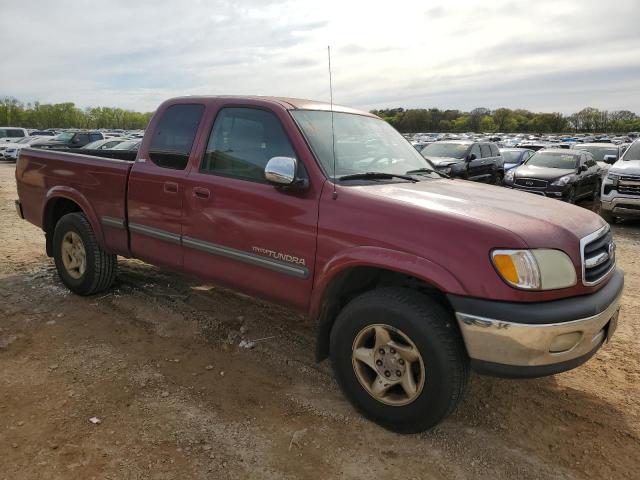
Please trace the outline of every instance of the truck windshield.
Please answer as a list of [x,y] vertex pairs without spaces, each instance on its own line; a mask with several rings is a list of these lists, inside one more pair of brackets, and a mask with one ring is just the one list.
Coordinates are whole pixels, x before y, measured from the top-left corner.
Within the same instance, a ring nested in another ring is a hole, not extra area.
[[466,143],[451,143],[437,142],[429,145],[420,152],[424,157],[441,157],[456,158],[460,159],[465,157],[466,153],[469,148],[470,144]]
[[535,166],[548,168],[569,169],[575,169],[577,165],[578,156],[559,152],[536,152],[525,164],[529,166]]
[[[334,112],[333,121],[335,136],[335,177],[371,172],[376,172],[400,175],[412,170],[433,169],[433,165],[421,156],[410,143],[386,122],[380,119],[356,114]],[[291,114],[301,129],[311,148],[328,178],[333,176],[332,116],[330,111],[294,110]],[[430,174],[426,170],[424,174],[438,179],[438,174]]]
[[623,158],[623,160],[627,161],[630,160],[640,160],[640,141],[636,141],[629,147]]

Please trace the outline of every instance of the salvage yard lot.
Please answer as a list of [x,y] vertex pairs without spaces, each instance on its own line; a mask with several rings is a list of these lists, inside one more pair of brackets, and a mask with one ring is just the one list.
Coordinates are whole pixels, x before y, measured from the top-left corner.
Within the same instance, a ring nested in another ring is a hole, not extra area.
[[[44,237],[38,229],[16,217],[13,201],[16,197],[13,163],[0,165],[0,478],[88,479],[93,478],[373,478],[637,478],[640,443],[640,307],[640,223],[626,223],[612,227],[618,247],[618,263],[627,273],[619,327],[613,340],[587,364],[571,372],[542,379],[514,381],[472,376],[467,397],[454,415],[433,430],[419,435],[397,436],[361,418],[344,399],[333,380],[328,363],[313,363],[315,326],[291,311],[130,260],[119,259],[119,276],[111,293],[85,298],[71,295],[58,280],[51,260],[44,255]],[[254,349],[239,348],[241,340],[262,339]]]

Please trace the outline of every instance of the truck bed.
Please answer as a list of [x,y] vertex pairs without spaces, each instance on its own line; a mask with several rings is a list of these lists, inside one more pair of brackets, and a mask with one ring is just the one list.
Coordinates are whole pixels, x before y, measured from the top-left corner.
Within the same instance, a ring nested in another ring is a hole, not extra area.
[[56,208],[65,208],[64,199],[71,200],[83,208],[96,234],[106,247],[116,253],[124,255],[128,254],[128,244],[127,231],[122,228],[109,228],[109,218],[126,219],[126,199],[128,176],[134,162],[71,152],[26,148],[21,151],[16,168],[16,180],[19,197],[22,201],[22,213],[25,219],[47,231],[49,227],[47,220]]

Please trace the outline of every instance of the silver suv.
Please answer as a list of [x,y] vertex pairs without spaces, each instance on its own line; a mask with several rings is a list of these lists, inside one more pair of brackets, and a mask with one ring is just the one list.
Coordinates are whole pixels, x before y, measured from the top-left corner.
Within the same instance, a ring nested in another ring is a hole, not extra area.
[[617,218],[640,217],[640,140],[636,140],[626,151],[620,159],[610,167],[602,185],[601,200],[601,216],[611,224]]

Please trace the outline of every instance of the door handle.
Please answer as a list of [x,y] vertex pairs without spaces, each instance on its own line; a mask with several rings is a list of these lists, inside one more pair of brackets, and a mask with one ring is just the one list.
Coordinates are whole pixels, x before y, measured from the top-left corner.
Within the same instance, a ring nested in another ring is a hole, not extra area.
[[163,185],[163,189],[165,193],[178,193],[178,184],[174,182],[165,182]]
[[210,193],[209,189],[202,187],[194,187],[192,191],[193,191],[193,195],[197,198],[204,199],[206,199],[210,198]]

